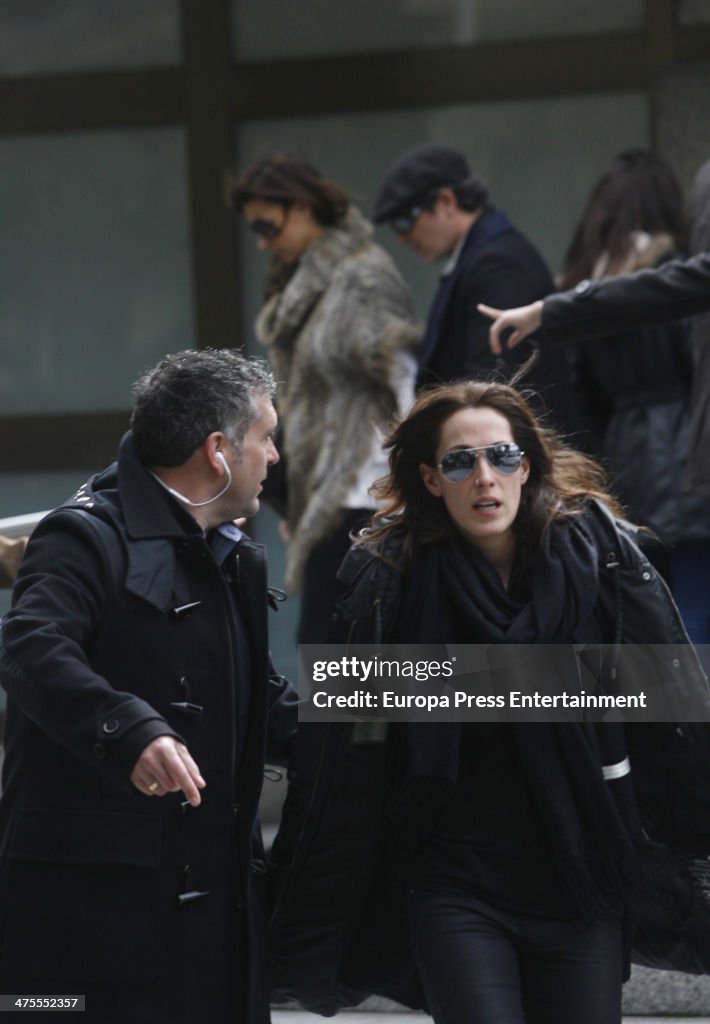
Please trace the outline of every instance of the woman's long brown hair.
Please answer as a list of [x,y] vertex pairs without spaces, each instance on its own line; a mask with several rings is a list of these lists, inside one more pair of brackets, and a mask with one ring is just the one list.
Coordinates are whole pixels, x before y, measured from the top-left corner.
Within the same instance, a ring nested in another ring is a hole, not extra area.
[[466,408],[492,408],[510,423],[512,435],[529,462],[529,476],[522,490],[519,510],[514,524],[519,555],[526,561],[539,550],[544,534],[554,520],[579,514],[591,498],[598,498],[616,515],[622,514],[621,508],[608,491],[604,471],[596,461],[565,444],[556,432],[542,424],[523,395],[512,386],[495,382],[473,381],[438,386],[420,395],[407,416],[392,432],[383,445],[389,452],[390,474],[376,483],[372,493],[384,505],[374,516],[371,527],[357,541],[383,556],[389,538],[396,533],[404,538],[405,552],[411,554],[415,546],[444,539],[455,529],[441,499],[432,495],[424,485],[419,468],[421,464],[435,466],[442,425],[455,413]]

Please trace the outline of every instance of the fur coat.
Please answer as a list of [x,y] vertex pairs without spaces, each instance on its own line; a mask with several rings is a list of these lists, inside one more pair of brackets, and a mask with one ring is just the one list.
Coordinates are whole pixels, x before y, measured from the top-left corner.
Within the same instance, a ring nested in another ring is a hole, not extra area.
[[356,208],[350,207],[345,218],[308,247],[287,285],[269,299],[257,318],[256,333],[265,346],[280,389],[278,408],[284,430],[284,445],[287,467],[287,519],[290,535],[286,580],[288,589],[297,589],[301,583],[304,565],[311,551],[337,527],[344,502],[372,450],[373,430],[385,430],[398,411],[392,376],[398,356],[405,352],[416,353],[422,329],[415,323],[410,294],[388,254],[372,241],[373,229]]

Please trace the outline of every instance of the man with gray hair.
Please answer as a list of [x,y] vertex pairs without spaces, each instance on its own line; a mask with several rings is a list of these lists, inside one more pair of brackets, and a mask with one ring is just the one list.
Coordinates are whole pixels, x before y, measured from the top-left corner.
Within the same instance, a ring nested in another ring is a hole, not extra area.
[[121,443],[117,463],[91,478],[70,501],[48,515],[32,534],[2,631],[0,679],[8,694],[4,791],[0,806],[0,992],[48,997],[85,995],[87,1022],[260,1022],[269,1019],[265,973],[259,941],[255,819],[266,753],[283,761],[295,726],[295,694],[270,666],[267,636],[267,584],[263,550],[244,536],[232,520],[255,514],[268,467],[277,462],[273,379],[264,365],[228,350],[189,350],[166,357],[136,384],[130,430]]

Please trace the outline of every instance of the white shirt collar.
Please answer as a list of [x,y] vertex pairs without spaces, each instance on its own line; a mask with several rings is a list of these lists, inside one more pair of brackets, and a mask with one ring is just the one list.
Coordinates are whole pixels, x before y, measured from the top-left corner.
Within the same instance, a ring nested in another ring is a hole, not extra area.
[[440,278],[444,278],[450,276],[456,268],[458,262],[467,237],[468,232],[461,236],[440,273]]
[[236,543],[240,541],[244,536],[243,532],[238,528],[234,522],[228,521],[216,527],[216,531],[226,538]]

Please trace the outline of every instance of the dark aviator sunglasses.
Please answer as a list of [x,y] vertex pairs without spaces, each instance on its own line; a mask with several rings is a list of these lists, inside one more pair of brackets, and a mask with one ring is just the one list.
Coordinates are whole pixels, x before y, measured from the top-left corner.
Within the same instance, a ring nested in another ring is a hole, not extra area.
[[447,453],[438,465],[444,477],[451,482],[460,482],[466,479],[475,469],[480,453],[484,454],[487,461],[494,470],[509,476],[519,469],[524,452],[514,443],[500,442],[487,446],[455,450]]
[[431,191],[422,199],[417,203],[403,210],[397,215],[387,220],[387,224],[394,233],[400,235],[406,235],[413,229],[419,217],[426,211],[431,211],[439,194],[440,188],[438,187]]
[[248,228],[258,237],[261,237],[268,241],[273,241],[280,235],[283,229],[283,225],[278,225],[264,218],[257,218],[252,221],[247,221]]
[[416,222],[426,208],[422,206],[413,206],[407,211],[389,220],[388,225],[393,232],[398,235],[406,235],[412,230]]

